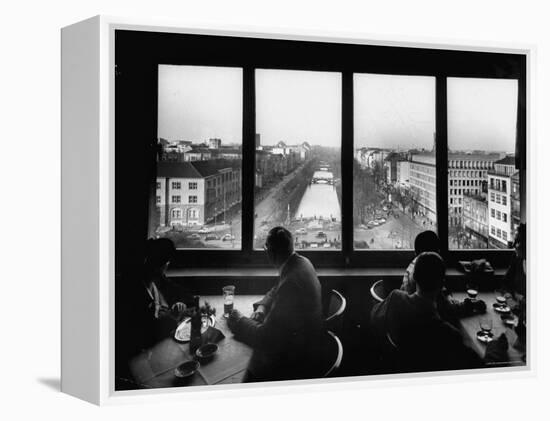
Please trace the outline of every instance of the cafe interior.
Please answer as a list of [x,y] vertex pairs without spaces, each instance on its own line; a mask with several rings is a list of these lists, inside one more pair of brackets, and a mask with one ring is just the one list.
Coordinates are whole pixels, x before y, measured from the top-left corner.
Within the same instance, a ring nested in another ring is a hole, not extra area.
[[[482,360],[491,342],[497,342],[503,333],[506,338],[503,352],[486,364],[460,367],[469,370],[508,370],[525,368],[529,362],[525,303],[529,288],[525,274],[527,196],[526,163],[526,55],[513,51],[466,51],[435,46],[392,45],[336,41],[148,32],[116,30],[115,37],[115,349],[115,390],[234,385],[257,381],[247,372],[256,351],[254,343],[247,343],[234,334],[228,315],[233,307],[248,318],[268,291],[279,284],[281,274],[263,247],[265,238],[258,238],[255,193],[257,189],[257,146],[259,93],[257,83],[258,71],[279,70],[339,73],[340,115],[339,241],[328,247],[305,247],[294,240],[295,252],[311,261],[321,288],[322,333],[318,348],[320,369],[313,375],[278,377],[274,380],[345,378],[364,376],[397,375],[429,370],[403,364],[402,353],[391,337],[377,335],[372,323],[373,311],[400,287],[408,267],[416,256],[413,242],[394,248],[361,247],[355,239],[354,176],[356,113],[354,74],[429,76],[434,83],[434,111],[433,162],[435,203],[433,224],[424,229],[434,231],[440,239],[438,252],[445,266],[444,289],[455,302],[485,303],[451,323],[465,345]],[[171,289],[165,293],[167,304],[184,303],[176,322],[160,330],[140,315],[141,295],[155,300],[157,291],[144,287],[143,278],[152,240],[168,238],[174,227],[161,232],[150,222],[157,211],[156,192],[161,162],[159,158],[159,67],[166,65],[240,68],[242,79],[242,146],[239,212],[240,234],[237,246],[225,247],[182,246],[178,242],[162,270]],[[451,149],[448,79],[453,78],[517,81],[514,170],[519,180],[519,223],[523,228],[522,242],[515,231],[505,247],[457,247],[452,241],[451,215],[448,159]],[[522,294],[504,287],[512,267],[521,272]],[[194,343],[192,325],[200,307],[201,329],[199,342]],[[439,367],[435,370],[456,372],[456,366]],[[447,339],[443,336],[429,340],[431,346]],[[523,248],[523,261],[518,263],[518,248]],[[418,336],[418,352],[422,352],[422,335]],[[300,367],[289,367],[284,372],[299,372]],[[298,351],[290,346],[285,351],[290,355]],[[481,334],[489,322],[488,335]],[[299,233],[290,230],[294,239]]]

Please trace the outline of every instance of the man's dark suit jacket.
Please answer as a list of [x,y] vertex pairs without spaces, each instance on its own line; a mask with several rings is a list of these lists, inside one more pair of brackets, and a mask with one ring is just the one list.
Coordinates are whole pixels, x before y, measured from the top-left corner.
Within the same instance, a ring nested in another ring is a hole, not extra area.
[[441,318],[433,303],[415,294],[408,295],[405,291],[395,290],[382,302],[373,307],[371,315],[371,324],[380,342],[391,342],[396,346],[401,371],[426,371],[451,370],[482,367],[485,363],[473,350],[465,345],[461,333],[453,326]]
[[311,262],[306,258],[294,253],[283,266],[278,284],[268,292],[260,302],[254,304],[254,311],[260,305],[266,306],[266,316],[263,323],[244,317],[237,322],[234,330],[236,337],[249,345],[255,350],[248,368],[251,379],[257,381],[280,380],[315,377],[319,376],[320,343],[322,319],[321,286]]

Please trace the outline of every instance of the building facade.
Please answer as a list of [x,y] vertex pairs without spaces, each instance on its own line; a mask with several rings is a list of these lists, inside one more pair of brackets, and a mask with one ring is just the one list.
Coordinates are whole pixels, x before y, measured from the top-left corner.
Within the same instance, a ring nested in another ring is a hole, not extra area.
[[[488,172],[489,232],[489,241],[493,246],[503,248],[509,247],[513,239],[516,227],[514,221],[519,222],[519,208],[518,204],[519,200],[516,203],[515,216],[512,212],[513,206],[513,179],[516,172],[515,165],[515,158],[512,156],[508,156],[495,162],[494,169]],[[519,176],[516,188],[516,194],[519,198]]]
[[463,227],[474,242],[473,243],[473,248],[488,248],[489,233],[488,204],[486,194],[482,195],[478,195],[467,193],[463,197]]
[[159,226],[188,226],[203,225],[210,222],[218,217],[222,217],[234,206],[241,202],[241,188],[242,184],[241,171],[241,162],[237,160],[214,160],[210,161],[186,162],[158,162],[156,197],[156,205]]

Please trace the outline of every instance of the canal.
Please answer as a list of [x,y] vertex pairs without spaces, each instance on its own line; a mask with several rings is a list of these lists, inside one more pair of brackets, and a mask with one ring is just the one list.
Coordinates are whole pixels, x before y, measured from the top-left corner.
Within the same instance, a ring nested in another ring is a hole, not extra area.
[[[302,218],[305,219],[324,219],[329,220],[331,219],[337,222],[341,222],[341,209],[335,186],[333,184],[323,183],[311,183],[306,189],[295,214],[296,219]],[[333,173],[327,173],[331,175]]]

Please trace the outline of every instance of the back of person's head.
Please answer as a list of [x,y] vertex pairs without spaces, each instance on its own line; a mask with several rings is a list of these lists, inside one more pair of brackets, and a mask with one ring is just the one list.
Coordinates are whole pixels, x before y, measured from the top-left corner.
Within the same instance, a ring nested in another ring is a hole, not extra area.
[[440,243],[438,235],[433,231],[428,230],[420,233],[416,236],[414,246],[416,255],[425,252],[433,252],[440,253]]
[[158,239],[148,239],[146,245],[145,264],[148,269],[153,270],[159,269],[172,259],[175,254],[176,249],[172,240],[165,238]]
[[436,292],[442,288],[443,286],[445,274],[445,263],[439,254],[435,252],[422,252],[417,258],[414,268],[413,276],[419,289],[423,292],[430,293]]
[[293,253],[294,247],[292,235],[287,229],[283,227],[278,226],[271,229],[268,234],[266,242],[267,248],[268,246],[268,251],[272,253],[277,256],[284,256]]

